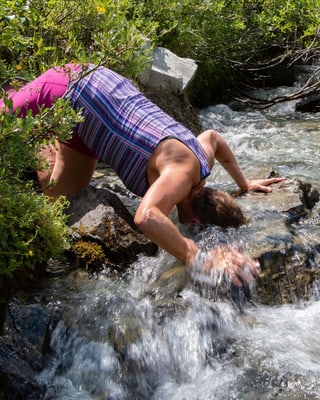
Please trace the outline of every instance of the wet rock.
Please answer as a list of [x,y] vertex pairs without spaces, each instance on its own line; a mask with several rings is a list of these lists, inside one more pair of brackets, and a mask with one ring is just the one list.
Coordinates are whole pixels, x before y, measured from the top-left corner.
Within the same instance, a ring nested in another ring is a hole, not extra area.
[[35,375],[45,367],[45,358],[44,353],[48,346],[48,332],[50,321],[49,313],[42,306],[34,304],[30,305],[11,304],[7,306],[2,327],[2,335],[0,338],[0,398],[8,400],[17,400],[40,399],[44,392],[44,387],[36,381]]
[[295,109],[298,112],[319,112],[320,108],[320,95],[318,94],[314,94],[304,99],[296,104]]
[[[133,221],[133,217],[119,199],[116,194],[107,189],[100,189],[90,186],[85,190],[71,199],[69,224],[71,228],[72,235],[77,246],[77,251],[73,251],[79,262],[83,261],[87,263],[95,266],[95,269],[103,268],[103,263],[110,262],[117,265],[122,264],[127,265],[136,260],[138,254],[143,253],[150,255],[154,255],[157,250],[157,246],[145,238],[145,236],[137,231]],[[80,243],[84,253],[79,253]],[[89,260],[90,250],[92,258]],[[95,246],[89,245],[94,242]]]
[[121,219],[135,230],[135,225],[132,216],[115,193],[107,189],[103,190],[100,190],[91,186],[90,186],[78,194],[74,196],[70,199],[71,204],[68,213],[68,222],[70,226],[71,226],[77,223],[89,212],[98,206],[104,204],[116,210],[117,213]]
[[[252,257],[259,260],[262,271],[257,280],[255,290],[244,285],[240,291],[233,287],[223,274],[217,281],[214,276],[207,276],[198,273],[194,288],[204,296],[223,298],[227,297],[233,300],[241,309],[245,301],[255,301],[270,305],[288,303],[309,299],[313,288],[320,276],[320,267],[319,192],[311,185],[296,179],[289,179],[283,182],[273,185],[273,192],[267,194],[256,192],[237,194],[237,199],[244,211],[247,220],[246,224],[238,228],[223,229],[215,226],[192,227],[184,234],[196,238],[201,248],[213,248],[219,244],[223,245],[228,244],[237,246]],[[171,277],[168,283],[172,290],[172,282],[179,282],[177,274],[174,281]],[[181,290],[181,286],[176,283],[176,290]],[[157,282],[162,284],[162,278]]]
[[163,272],[157,279],[146,286],[145,291],[145,295],[149,295],[154,297],[158,299],[171,298],[179,294],[179,293],[191,280],[191,276],[187,269],[184,265],[178,265]]
[[282,213],[292,222],[307,216],[309,212],[316,204],[319,200],[319,193],[311,184],[303,182],[297,179],[288,179],[272,186],[272,193],[249,192],[239,198],[240,202],[248,214],[253,215],[261,213],[276,212],[281,214]]
[[273,192],[268,194],[254,193],[246,194],[240,201],[251,219],[248,228],[244,234],[249,244],[249,252],[260,261],[262,272],[257,281],[257,293],[258,301],[267,304],[276,304],[289,303],[308,299],[315,280],[320,277],[319,260],[320,240],[318,212],[319,202],[319,192],[311,185],[292,178],[273,186]]

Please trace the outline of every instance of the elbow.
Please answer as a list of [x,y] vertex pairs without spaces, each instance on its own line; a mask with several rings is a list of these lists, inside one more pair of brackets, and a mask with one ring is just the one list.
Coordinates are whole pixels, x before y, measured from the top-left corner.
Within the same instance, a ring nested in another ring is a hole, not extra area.
[[152,224],[155,219],[155,211],[151,208],[146,208],[148,209],[144,209],[141,211],[138,210],[134,218],[134,222],[138,230],[142,231],[140,232],[145,232]]
[[217,131],[213,129],[209,129],[208,132],[210,136],[212,141],[215,142],[219,140],[220,140],[221,136]]

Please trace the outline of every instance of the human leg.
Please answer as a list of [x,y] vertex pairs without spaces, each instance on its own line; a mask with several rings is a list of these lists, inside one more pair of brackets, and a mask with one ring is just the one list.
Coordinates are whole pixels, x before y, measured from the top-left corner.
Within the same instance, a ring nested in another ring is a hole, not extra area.
[[[38,172],[39,181],[45,194],[52,197],[57,197],[60,195],[70,196],[79,192],[88,186],[92,177],[94,171],[96,167],[97,160],[81,153],[60,142],[56,142],[54,146],[45,150],[43,155],[47,158],[49,165],[49,169],[43,172],[42,177],[40,172],[40,177]],[[51,168],[50,162],[53,163]]]
[[50,181],[54,165],[55,165],[56,155],[56,149],[54,145],[52,144],[48,144],[50,145],[42,146],[42,147],[38,156],[40,160],[41,165],[41,169],[37,170],[37,175],[39,182],[41,190],[44,191],[49,187]]

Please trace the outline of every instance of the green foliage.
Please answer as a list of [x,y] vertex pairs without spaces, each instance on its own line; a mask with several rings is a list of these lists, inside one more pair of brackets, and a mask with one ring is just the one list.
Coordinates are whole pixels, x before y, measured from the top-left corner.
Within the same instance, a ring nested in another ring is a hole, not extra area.
[[10,188],[15,185],[19,186],[24,184],[24,174],[26,170],[34,170],[41,169],[41,161],[37,156],[42,145],[48,144],[56,139],[64,140],[70,138],[70,132],[75,123],[82,121],[81,111],[75,112],[70,106],[68,101],[64,99],[59,99],[55,102],[55,106],[50,109],[43,109],[34,117],[30,109],[24,118],[17,117],[19,110],[12,111],[12,101],[4,97],[4,102],[9,110],[0,112],[0,187],[4,192],[8,192],[4,187]]
[[62,197],[53,203],[49,202],[45,196],[40,196],[34,192],[24,190],[20,192],[9,190],[6,186],[7,192],[3,192],[3,187],[1,187],[0,202],[0,275],[9,276],[22,273],[26,276],[30,276],[35,268],[43,268],[48,259],[60,257],[69,246],[66,221],[66,217],[63,211],[68,202]]
[[112,0],[89,0],[85,1],[73,0],[6,0],[0,4],[0,35],[0,60],[4,60],[0,68],[0,79],[14,76],[18,73],[28,77],[37,75],[53,65],[72,61],[83,62],[91,62],[97,64],[103,64],[132,77],[136,77],[144,67],[147,60],[149,51],[145,45],[145,36],[138,30],[137,25],[143,25],[145,34],[152,39],[154,35],[152,23],[142,22],[137,18],[136,23],[126,17],[130,6],[129,0],[120,0],[116,2]]
[[44,109],[34,118],[30,111],[25,118],[20,118],[11,110],[12,102],[5,98],[5,103],[10,110],[0,112],[0,268],[0,275],[12,275],[17,271],[29,273],[36,267],[44,264],[46,260],[62,255],[68,243],[67,227],[65,223],[64,209],[67,204],[66,199],[61,198],[54,202],[49,202],[46,197],[35,192],[30,182],[25,179],[25,171],[46,168],[41,166],[37,154],[41,146],[55,139],[65,139],[70,137],[70,131],[74,123],[82,120],[81,115],[72,109],[67,101],[58,100],[52,109]]
[[[149,51],[155,45],[167,47],[178,55],[195,59],[199,65],[199,72],[195,85],[208,86],[230,78],[230,65],[262,62],[274,55],[264,49],[278,49],[278,52],[291,52],[310,45],[318,31],[320,15],[320,0],[148,0],[54,0],[6,0],[0,4],[0,57],[0,79],[19,74],[28,77],[34,76],[53,65],[72,61],[100,63],[110,67],[125,75],[135,79],[145,67],[149,57]],[[145,46],[147,37],[152,47]]]
[[318,36],[320,15],[320,0],[246,0],[186,0],[182,1],[174,0],[135,0],[134,3],[140,14],[153,21],[157,30],[157,43],[170,49],[178,55],[195,59],[199,66],[197,76],[192,89],[206,91],[220,83],[232,79],[231,71],[239,66],[244,67],[267,62],[276,55],[280,55],[284,58],[288,57],[289,62],[294,60],[295,52],[301,51],[312,43],[315,49],[319,46]]

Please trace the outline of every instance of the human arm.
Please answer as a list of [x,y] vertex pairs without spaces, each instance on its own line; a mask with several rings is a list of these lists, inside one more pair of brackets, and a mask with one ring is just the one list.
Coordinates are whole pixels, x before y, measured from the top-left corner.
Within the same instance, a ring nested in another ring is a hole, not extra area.
[[260,271],[259,263],[247,255],[242,253],[236,249],[228,246],[218,246],[206,252],[206,258],[204,263],[202,264],[199,256],[201,252],[197,244],[192,240],[183,236],[177,228],[168,217],[173,206],[187,196],[190,189],[190,186],[186,180],[176,172],[174,182],[171,176],[165,176],[163,175],[154,182],[143,199],[136,213],[135,222],[140,230],[151,240],[172,255],[180,260],[187,265],[191,272],[195,270],[211,275],[216,272],[223,275],[230,277],[234,284],[241,286],[241,281],[251,282]]
[[169,172],[160,175],[152,184],[143,198],[136,212],[134,221],[140,231],[144,233],[146,237],[175,257],[184,263],[188,263],[194,258],[198,248],[194,242],[182,236],[178,229],[168,217],[173,207],[187,197],[191,189],[191,185],[185,175],[175,171],[174,179]]
[[209,157],[209,163],[211,160],[212,166],[215,158],[220,163],[239,187],[242,191],[255,191],[270,192],[272,191],[271,184],[280,182],[286,179],[283,177],[276,177],[265,179],[261,179],[251,180],[246,178],[243,173],[232,151],[227,143],[220,134],[213,130],[208,130],[199,136],[199,140],[205,149]]

